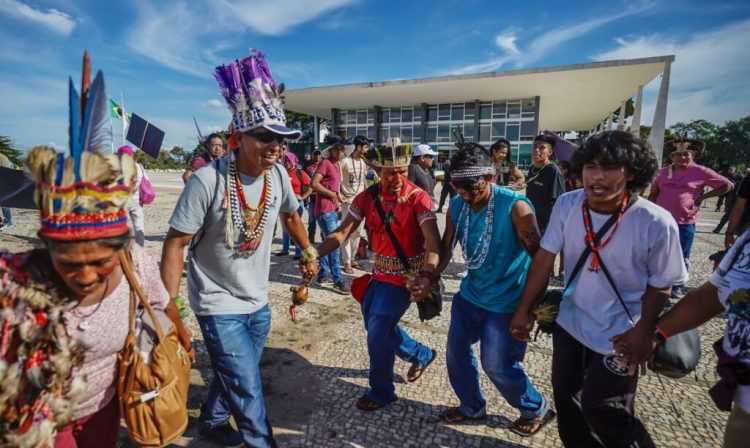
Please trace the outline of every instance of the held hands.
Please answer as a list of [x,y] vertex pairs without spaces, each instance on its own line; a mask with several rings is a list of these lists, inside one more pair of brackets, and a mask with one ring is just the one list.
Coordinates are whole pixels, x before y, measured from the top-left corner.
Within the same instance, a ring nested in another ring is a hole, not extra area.
[[319,264],[317,259],[309,260],[302,258],[299,262],[298,268],[303,278],[310,280],[317,275],[320,269]]
[[533,312],[521,310],[516,310],[512,318],[509,328],[511,335],[516,339],[522,341],[531,341],[531,331],[533,328],[536,317]]
[[615,352],[623,356],[629,367],[628,374],[632,376],[637,373],[637,368],[641,366],[641,371],[645,374],[647,361],[653,357],[654,342],[653,341],[653,330],[643,325],[637,325],[635,327],[615,337],[611,338]]
[[429,294],[432,282],[429,278],[425,277],[416,277],[408,279],[406,283],[406,288],[411,292],[410,298],[412,302],[417,302],[425,298]]

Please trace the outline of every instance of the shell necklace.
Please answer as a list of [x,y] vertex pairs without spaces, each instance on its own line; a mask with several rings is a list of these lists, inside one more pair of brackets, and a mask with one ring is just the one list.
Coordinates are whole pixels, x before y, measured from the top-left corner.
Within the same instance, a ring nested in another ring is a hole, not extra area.
[[268,202],[272,188],[270,174],[268,170],[263,171],[264,186],[257,206],[253,207],[247,203],[236,160],[229,165],[230,175],[234,185],[230,190],[230,199],[232,206],[232,218],[236,227],[241,229],[242,239],[239,248],[235,250],[235,256],[245,258],[254,254],[262,240],[269,213]]
[[488,204],[487,216],[483,231],[477,241],[473,251],[469,250],[468,243],[469,229],[470,223],[471,207],[469,203],[464,203],[457,221],[459,223],[464,220],[461,238],[461,250],[467,266],[469,270],[476,270],[482,266],[488,254],[491,244],[494,225],[494,198],[495,192],[491,185],[490,188],[490,194]]

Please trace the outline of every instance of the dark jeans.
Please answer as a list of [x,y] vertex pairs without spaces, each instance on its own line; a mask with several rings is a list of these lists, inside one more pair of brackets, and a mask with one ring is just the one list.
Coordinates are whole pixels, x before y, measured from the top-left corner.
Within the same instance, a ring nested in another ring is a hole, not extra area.
[[686,268],[689,269],[689,260],[694,239],[695,236],[696,226],[695,224],[678,224],[679,235],[680,243]]
[[13,224],[12,221],[12,216],[11,209],[3,206],[2,210],[3,220],[3,224],[7,226],[11,226]]
[[732,210],[736,201],[736,195],[731,194],[726,200],[725,205],[725,211],[721,218],[719,223],[714,231],[718,233],[722,230],[729,220]]
[[[286,231],[282,230],[283,233],[282,238],[282,252],[288,252],[290,247],[290,237]],[[297,211],[301,219],[304,211],[304,206],[301,201]],[[295,256],[301,256],[301,250],[295,242]]]
[[209,388],[208,395],[201,409],[200,420],[211,428],[227,421],[231,415],[234,419],[246,445],[253,447],[275,447],[276,443],[273,437],[271,425],[267,419],[261,381],[259,364],[264,346],[271,324],[271,310],[267,305],[251,314],[197,316],[214,372],[214,378]]
[[317,228],[317,224],[316,219],[314,216],[314,211],[316,198],[315,194],[308,197],[309,201],[308,212],[308,225],[307,230],[308,234],[308,238],[311,244],[314,244],[315,239],[315,235]]
[[588,349],[560,327],[556,325],[553,335],[552,387],[558,422],[558,431],[561,440],[566,447],[582,448],[595,447],[655,447],[654,443],[644,426],[634,415],[635,394],[637,386],[637,376],[621,376],[608,371],[603,362],[604,356]]
[[443,184],[441,191],[439,203],[438,208],[440,210],[442,210],[443,205],[447,197],[450,196],[451,200],[455,195],[456,193],[451,186],[444,181]]

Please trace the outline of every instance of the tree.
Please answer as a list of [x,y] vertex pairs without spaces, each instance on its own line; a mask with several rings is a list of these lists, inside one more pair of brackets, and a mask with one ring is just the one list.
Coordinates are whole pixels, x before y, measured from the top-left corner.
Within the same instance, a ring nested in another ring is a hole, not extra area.
[[[285,113],[287,120],[287,126],[294,129],[301,131],[303,135],[298,142],[313,142],[315,133],[314,128],[314,117],[309,115],[304,114],[291,111],[286,111]],[[330,134],[331,125],[330,120],[323,119],[319,119],[319,122],[321,129],[327,129]]]
[[185,165],[187,163],[186,158],[187,154],[183,148],[179,146],[174,146],[170,151],[170,155],[173,161],[181,165]]
[[14,142],[11,138],[6,136],[0,135],[0,153],[4,154],[11,162],[17,165],[21,165],[23,158],[23,153],[19,150],[14,147]]
[[718,144],[716,154],[719,157],[726,163],[747,165],[750,161],[750,115],[738,120],[726,122],[725,125],[718,129],[716,137]]

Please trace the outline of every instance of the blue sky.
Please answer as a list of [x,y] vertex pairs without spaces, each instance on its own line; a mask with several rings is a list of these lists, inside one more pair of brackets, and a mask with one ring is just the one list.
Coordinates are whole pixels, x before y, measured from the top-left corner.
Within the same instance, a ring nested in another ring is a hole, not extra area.
[[[117,100],[122,92],[127,110],[134,111],[166,131],[165,146],[180,145],[193,148],[196,140],[192,117],[196,116],[204,132],[224,127],[230,119],[212,75],[213,67],[246,54],[250,46],[263,50],[276,79],[291,88],[549,66],[605,60],[675,54],[667,123],[704,118],[720,123],[750,114],[750,3],[742,0],[712,1],[678,0],[589,2],[577,1],[413,0],[292,0],[90,1],[0,0],[0,134],[10,136],[22,150],[39,143],[67,147],[67,76],[79,82],[82,50],[90,51],[93,67],[104,71],[109,94]],[[650,123],[658,80],[647,86],[643,122]]]

